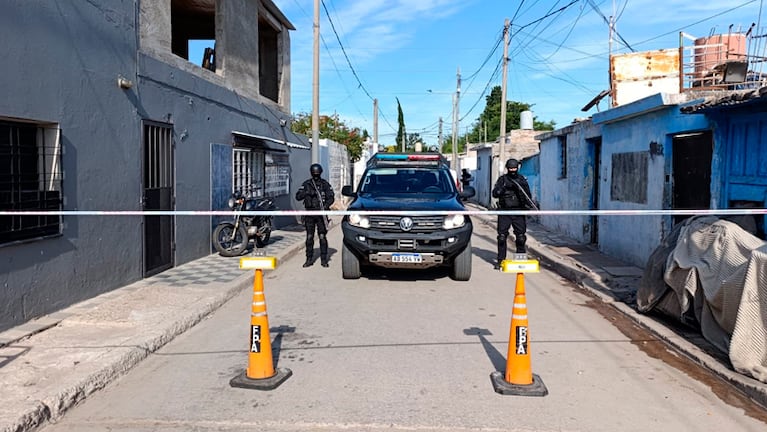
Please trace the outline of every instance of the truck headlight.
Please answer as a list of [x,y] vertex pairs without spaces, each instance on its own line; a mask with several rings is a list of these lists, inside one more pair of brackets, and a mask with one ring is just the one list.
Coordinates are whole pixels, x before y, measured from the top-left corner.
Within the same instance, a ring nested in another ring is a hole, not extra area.
[[443,221],[443,229],[451,229],[460,227],[465,224],[465,219],[464,215],[453,215],[451,216],[446,216]]
[[359,215],[360,214],[350,214],[349,217],[349,222],[351,225],[363,228],[369,228],[370,226],[370,221],[368,217]]

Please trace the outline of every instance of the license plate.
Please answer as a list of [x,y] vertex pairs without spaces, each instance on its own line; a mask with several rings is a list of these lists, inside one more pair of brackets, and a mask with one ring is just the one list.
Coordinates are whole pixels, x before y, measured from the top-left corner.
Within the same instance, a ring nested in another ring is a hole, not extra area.
[[416,253],[406,254],[396,253],[392,255],[391,261],[399,263],[421,263],[422,259],[421,255]]

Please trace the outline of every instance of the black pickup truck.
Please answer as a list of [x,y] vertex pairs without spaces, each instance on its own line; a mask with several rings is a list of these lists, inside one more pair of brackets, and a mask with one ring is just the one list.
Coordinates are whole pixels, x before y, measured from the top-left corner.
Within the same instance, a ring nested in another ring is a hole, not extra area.
[[450,275],[454,280],[467,281],[471,278],[471,251],[472,221],[467,215],[449,213],[464,210],[463,200],[474,196],[475,190],[467,185],[461,193],[457,187],[446,159],[439,153],[378,153],[369,160],[355,192],[351,186],[343,186],[341,194],[354,198],[347,210],[362,212],[349,214],[343,218],[342,274],[345,279],[360,278],[364,266],[377,266],[387,268],[426,268],[440,266],[451,267]]

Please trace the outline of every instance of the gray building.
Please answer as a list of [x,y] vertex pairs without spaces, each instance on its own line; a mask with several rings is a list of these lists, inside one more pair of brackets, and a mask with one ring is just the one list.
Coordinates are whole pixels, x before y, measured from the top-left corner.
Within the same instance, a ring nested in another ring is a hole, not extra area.
[[[30,0],[5,2],[0,19],[0,37],[4,42],[7,60],[0,86],[0,210],[128,211],[157,210],[190,211],[220,209],[234,189],[251,189],[254,194],[273,196],[279,209],[300,208],[291,195],[305,177],[311,157],[309,140],[290,132],[290,32],[294,27],[270,0],[113,0],[71,1]],[[48,215],[44,216],[0,215],[0,331],[211,253],[210,228],[215,221],[208,216]],[[201,59],[189,59],[191,40],[213,40]],[[278,226],[296,220],[277,220]]]

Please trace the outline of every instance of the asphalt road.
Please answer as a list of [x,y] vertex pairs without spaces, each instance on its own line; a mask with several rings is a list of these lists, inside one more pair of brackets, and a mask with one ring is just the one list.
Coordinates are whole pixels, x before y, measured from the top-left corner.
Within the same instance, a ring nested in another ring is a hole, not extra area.
[[767,416],[762,410],[741,406],[721,396],[686,363],[649,334],[635,327],[618,314],[607,314],[598,301],[547,270],[526,277],[533,372],[541,377],[550,393],[544,397],[506,396],[494,393],[489,376],[492,371],[505,371],[515,276],[491,270],[495,250],[495,234],[488,226],[475,226],[473,272],[471,282],[454,282],[443,271],[411,272],[373,272],[356,281],[341,279],[340,228],[330,232],[331,266],[302,269],[303,255],[278,263],[278,269],[266,273],[265,286],[273,349],[277,352],[276,367],[292,369],[293,375],[276,390],[258,391],[230,387],[229,381],[247,365],[251,291],[243,292],[205,320],[146,359],[132,371],[66,414],[62,421],[46,427],[44,431],[283,431],[334,430],[369,431],[707,431],[712,430],[765,431]]

